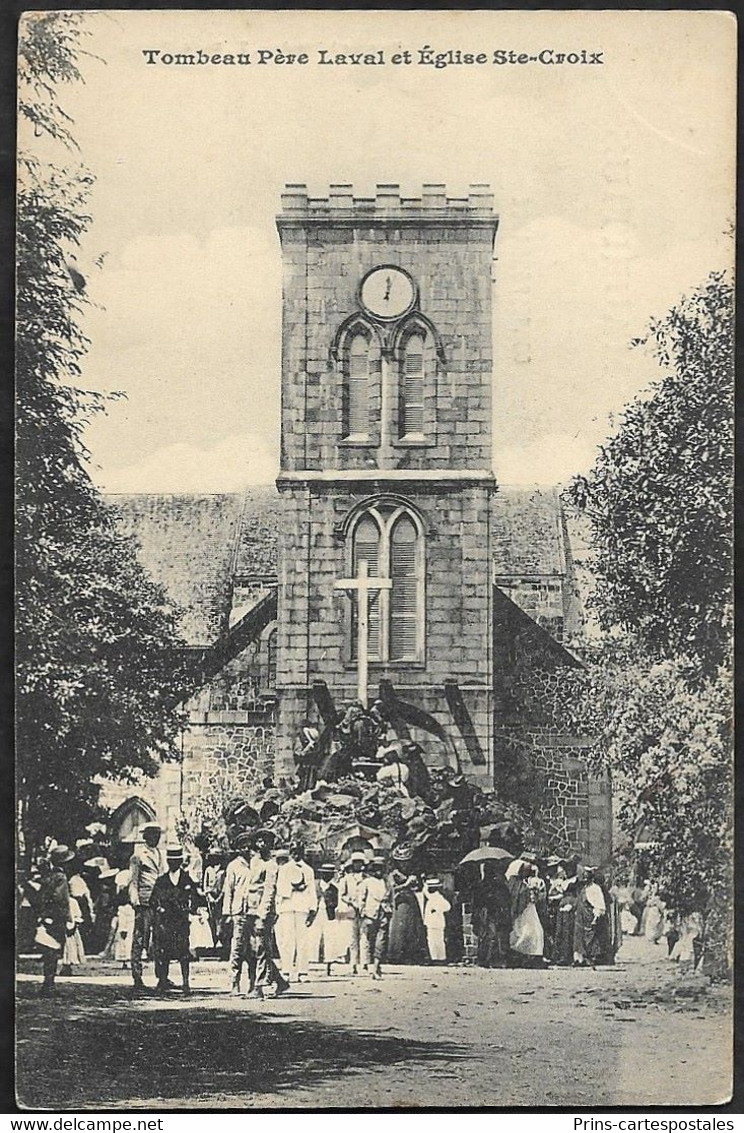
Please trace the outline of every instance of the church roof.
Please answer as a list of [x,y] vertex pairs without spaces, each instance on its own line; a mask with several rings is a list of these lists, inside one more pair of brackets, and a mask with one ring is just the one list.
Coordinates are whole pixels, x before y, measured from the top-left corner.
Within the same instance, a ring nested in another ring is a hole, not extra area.
[[226,628],[237,539],[240,529],[242,497],[237,494],[201,495],[194,494],[174,495],[138,494],[108,496],[118,513],[122,529],[137,540],[140,562],[157,583],[163,585],[168,595],[184,611],[180,629],[190,645],[205,645],[212,642]]
[[504,486],[499,488],[496,495],[492,533],[493,554],[496,577],[535,576],[563,576],[567,570],[561,505],[557,488],[515,487]]
[[[278,513],[279,496],[274,486],[254,486],[241,493],[164,495],[160,494],[112,495],[107,497],[119,514],[122,529],[137,539],[140,560],[149,573],[184,611],[181,629],[190,645],[208,645],[228,629],[234,582],[252,578],[274,579],[277,572]],[[560,581],[566,573],[566,534],[557,490],[550,488],[524,488],[500,487],[496,495],[493,533],[495,580],[553,578]]]

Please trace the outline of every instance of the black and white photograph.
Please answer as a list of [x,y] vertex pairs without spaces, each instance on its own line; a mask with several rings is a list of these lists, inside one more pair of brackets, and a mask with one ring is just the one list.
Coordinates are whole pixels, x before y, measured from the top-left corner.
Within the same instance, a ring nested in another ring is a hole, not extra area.
[[688,1108],[725,1105],[733,1092],[733,498],[736,20],[725,11],[289,10],[27,11],[19,25],[16,274],[15,648],[16,652],[16,1107],[28,1112],[144,1114],[261,1111]]

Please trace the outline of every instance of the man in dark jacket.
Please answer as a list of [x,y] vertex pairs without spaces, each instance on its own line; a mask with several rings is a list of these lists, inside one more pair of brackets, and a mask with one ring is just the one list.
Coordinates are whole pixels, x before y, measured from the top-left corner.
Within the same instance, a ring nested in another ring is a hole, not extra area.
[[153,936],[157,990],[162,993],[168,993],[168,973],[171,960],[178,960],[181,968],[184,996],[190,995],[189,915],[196,911],[198,895],[197,885],[183,867],[183,851],[179,846],[167,849],[166,857],[168,872],[159,877],[154,885],[150,902],[154,913]]
[[50,853],[48,862],[44,864],[39,890],[27,889],[27,896],[36,912],[39,923],[36,940],[42,950],[43,980],[41,995],[48,996],[55,994],[54,984],[59,959],[62,954],[68,929],[73,927],[70,915],[70,896],[67,872],[75,854],[65,845],[57,845]]

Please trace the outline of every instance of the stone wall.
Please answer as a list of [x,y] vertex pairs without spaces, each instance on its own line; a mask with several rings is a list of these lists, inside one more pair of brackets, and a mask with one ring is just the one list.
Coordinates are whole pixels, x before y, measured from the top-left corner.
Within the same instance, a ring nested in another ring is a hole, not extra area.
[[249,794],[259,787],[263,778],[273,775],[275,751],[275,718],[273,709],[258,714],[224,712],[213,714],[207,723],[191,724],[184,740],[183,783],[184,800],[188,806],[196,805],[207,796]]
[[576,854],[592,864],[603,864],[612,853],[612,813],[611,784],[608,774],[597,775],[591,771],[586,757],[589,743],[545,729],[526,728],[522,729],[496,729],[495,746],[502,765],[497,773],[497,784],[508,793],[510,788],[509,777],[520,764],[516,761],[510,763],[507,753],[517,751],[521,757],[520,801],[533,811],[542,847],[570,855]]
[[218,799],[252,792],[260,786],[262,779],[275,773],[276,695],[269,659],[269,641],[275,626],[269,625],[258,641],[252,643],[227,665],[188,705],[189,725],[183,736],[183,788],[184,810],[194,813],[209,800],[211,806]]

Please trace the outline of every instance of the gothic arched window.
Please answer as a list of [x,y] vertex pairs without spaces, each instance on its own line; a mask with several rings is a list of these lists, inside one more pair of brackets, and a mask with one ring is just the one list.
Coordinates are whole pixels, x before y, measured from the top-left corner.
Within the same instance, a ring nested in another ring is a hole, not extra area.
[[[425,552],[423,527],[417,516],[402,504],[381,502],[363,511],[352,528],[350,539],[350,557],[353,574],[358,577],[361,560],[366,560],[368,577],[390,579],[392,585],[390,589],[373,590],[369,603],[369,636],[368,659],[373,662],[422,662],[424,657],[425,589]],[[351,634],[351,656],[355,658],[357,649],[357,598],[352,605]]]
[[413,312],[394,333],[392,352],[396,367],[398,388],[396,430],[398,442],[407,445],[430,445],[436,443],[436,407],[438,386],[444,357],[441,341],[434,326],[420,312]]
[[369,430],[370,343],[367,336],[361,332],[354,335],[349,345],[346,377],[345,436],[366,437]]
[[394,523],[390,537],[390,575],[392,582],[390,609],[390,660],[403,659],[416,656],[418,633],[418,570],[417,555],[418,533],[409,516],[403,513]]
[[[381,532],[377,522],[371,515],[367,515],[358,524],[355,530],[353,549],[353,559],[354,575],[358,577],[361,560],[366,560],[369,577],[379,577],[380,565],[380,552]],[[368,620],[369,624],[368,653],[370,659],[380,660],[380,606],[379,597],[370,603]],[[355,651],[357,626],[356,603],[354,604],[353,634]]]
[[400,415],[400,430],[402,436],[422,435],[424,431],[424,383],[425,345],[423,335],[413,333],[406,341],[403,353],[400,398],[401,402]]

